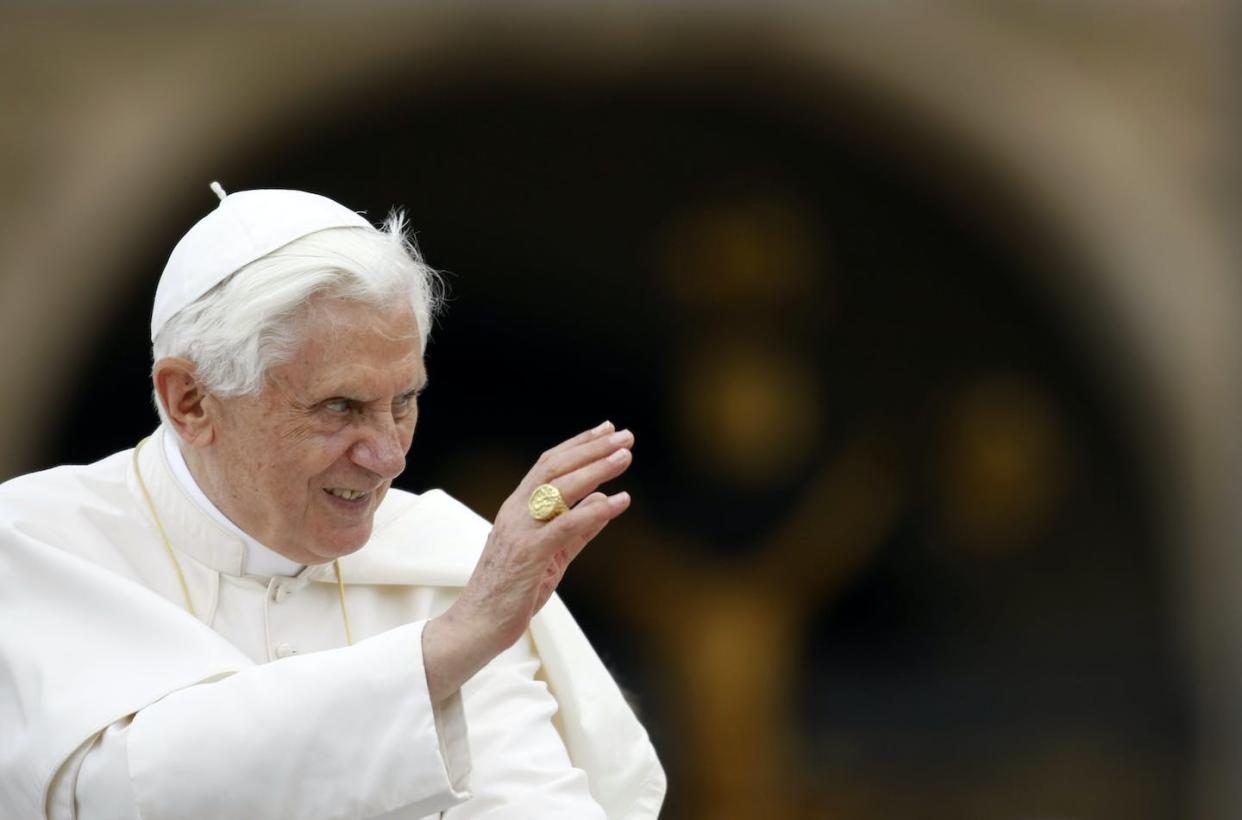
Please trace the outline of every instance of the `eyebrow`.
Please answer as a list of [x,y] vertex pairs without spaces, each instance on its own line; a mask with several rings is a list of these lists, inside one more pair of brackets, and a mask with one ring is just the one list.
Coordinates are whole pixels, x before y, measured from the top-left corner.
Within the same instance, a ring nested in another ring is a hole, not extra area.
[[[429,383],[429,379],[425,376],[413,384],[415,385],[399,394],[397,398],[408,398],[415,397],[426,389]],[[354,391],[346,389],[335,392],[327,391],[331,394],[315,403],[320,403],[337,399],[345,399],[351,401],[366,401],[357,397],[357,395],[351,395]]]
[[417,398],[426,388],[428,384],[428,379],[423,379],[414,386],[398,395],[397,399],[407,400]]

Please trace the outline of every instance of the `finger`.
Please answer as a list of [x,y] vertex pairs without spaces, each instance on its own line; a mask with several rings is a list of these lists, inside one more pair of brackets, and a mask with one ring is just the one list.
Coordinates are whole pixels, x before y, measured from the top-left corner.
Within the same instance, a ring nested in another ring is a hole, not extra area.
[[631,500],[629,493],[624,491],[610,496],[605,496],[600,492],[600,499],[584,503],[555,519],[547,525],[547,539],[559,548],[569,550],[568,558],[572,561],[590,541],[596,537],[610,522],[620,515],[629,507]]
[[606,420],[599,425],[591,429],[584,431],[573,437],[563,442],[561,446],[574,446],[597,438],[605,434],[611,433],[615,431],[615,427],[612,422]]
[[624,447],[613,451],[608,455],[598,459],[554,480],[554,484],[566,502],[571,507],[592,493],[603,483],[616,478],[626,471],[632,463],[632,452]]
[[634,441],[634,434],[628,430],[622,430],[580,443],[571,448],[555,448],[545,453],[528,474],[527,481],[534,485],[546,483],[556,483],[556,479],[623,448],[632,448]]
[[605,421],[594,428],[582,432],[550,448],[542,453],[540,457],[541,461],[550,459],[568,450],[615,432],[615,427],[611,421]]
[[601,492],[593,492],[577,504],[576,507],[580,509],[595,503],[606,500],[608,496]]

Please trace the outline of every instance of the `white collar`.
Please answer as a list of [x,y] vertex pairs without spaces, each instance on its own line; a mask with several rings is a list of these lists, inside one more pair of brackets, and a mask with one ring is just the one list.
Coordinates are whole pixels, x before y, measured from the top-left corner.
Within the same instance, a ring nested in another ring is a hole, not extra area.
[[242,560],[242,574],[265,577],[278,576],[292,577],[298,575],[305,567],[263,545],[227,518],[205,494],[192,475],[180,449],[178,437],[162,426],[161,431],[164,450],[173,475],[182,488],[202,511],[243,541],[245,548]]

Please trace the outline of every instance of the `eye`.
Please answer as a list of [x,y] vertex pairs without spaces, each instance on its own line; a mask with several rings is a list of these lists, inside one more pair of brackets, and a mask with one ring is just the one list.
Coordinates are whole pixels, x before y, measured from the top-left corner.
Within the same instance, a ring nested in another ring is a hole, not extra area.
[[393,402],[393,408],[396,413],[401,414],[407,412],[416,397],[416,393],[407,393],[395,398]]
[[323,403],[323,407],[334,413],[345,413],[349,411],[350,407],[350,400],[342,398],[334,398]]

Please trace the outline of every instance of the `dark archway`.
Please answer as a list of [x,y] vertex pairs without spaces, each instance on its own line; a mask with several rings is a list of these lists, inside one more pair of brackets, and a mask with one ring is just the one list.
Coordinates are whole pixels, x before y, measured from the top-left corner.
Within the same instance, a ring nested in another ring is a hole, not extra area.
[[[800,765],[783,785],[808,818],[832,804],[846,816],[954,816],[1011,812],[1177,817],[1184,796],[1189,723],[1156,564],[1159,507],[1152,495],[1147,453],[1126,437],[1081,338],[1040,294],[1038,265],[1063,264],[1012,227],[1023,216],[985,185],[986,173],[959,158],[906,155],[873,113],[847,99],[834,117],[762,96],[760,82],[647,80],[575,81],[482,72],[414,92],[395,87],[332,112],[330,120],[295,124],[221,176],[229,188],[303,187],[324,192],[378,219],[392,202],[405,205],[429,261],[448,269],[453,301],[428,354],[432,382],[404,486],[442,485],[489,513],[524,462],[557,437],[609,415],[639,432],[634,488],[643,524],[602,545],[567,582],[564,595],[645,707],[674,784],[668,817],[710,816],[700,799],[713,782],[695,769],[697,736],[681,722],[702,688],[725,687],[668,668],[668,652],[624,608],[657,607],[668,622],[695,623],[694,585],[718,574],[743,574],[795,516],[816,513],[814,488],[835,470],[893,501],[857,543],[862,556],[817,597],[800,605],[787,725]],[[213,204],[205,190],[173,215],[137,264],[150,271],[112,327],[60,428],[68,432],[46,462],[86,460],[129,445],[154,424],[145,396],[146,313],[163,258],[181,231]],[[673,565],[703,572],[679,578],[681,596],[643,575],[650,537]],[[882,478],[842,457],[861,445]],[[795,546],[811,557],[834,546],[803,537]],[[819,508],[825,531],[837,519]]]

